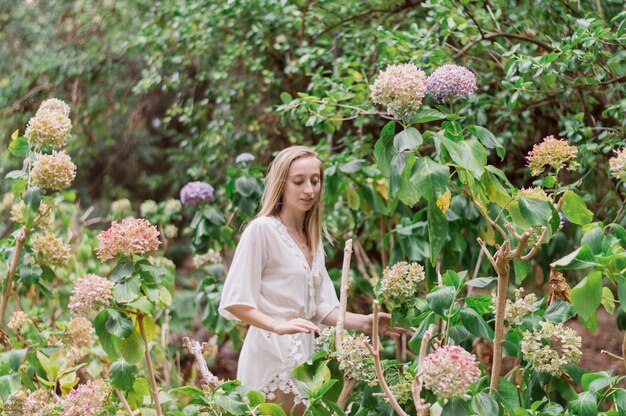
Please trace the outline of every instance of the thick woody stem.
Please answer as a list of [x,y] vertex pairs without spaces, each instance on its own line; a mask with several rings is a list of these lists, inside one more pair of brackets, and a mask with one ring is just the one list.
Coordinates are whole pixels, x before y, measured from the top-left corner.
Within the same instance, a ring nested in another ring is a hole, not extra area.
[[431,324],[423,336],[420,348],[418,363],[418,372],[412,383],[412,393],[417,413],[417,415],[428,415],[430,406],[421,399],[421,393],[423,381],[421,372],[427,349],[435,329],[435,325]]
[[348,239],[345,244],[344,249],[344,253],[341,282],[340,293],[340,308],[339,315],[337,320],[335,336],[336,342],[336,350],[339,351],[342,349],[342,338],[347,307],[347,301],[349,282],[349,274],[352,249],[352,239]]
[[344,377],[342,390],[338,399],[337,404],[342,411],[345,407],[351,394],[356,382],[355,380],[346,378]]
[[20,254],[25,242],[27,231],[22,228],[16,232],[16,243],[11,260],[9,271],[6,283],[2,294],[2,298],[0,304],[0,325],[4,326],[4,322],[7,304],[8,302],[9,296],[12,291],[13,282],[19,262]]
[[504,330],[504,318],[509,278],[508,267],[506,267],[506,273],[504,268],[496,268],[496,272],[498,273],[498,281],[496,302],[494,340],[493,362],[490,385],[493,391],[497,390],[499,384],[499,380],[502,364],[502,346]]
[[154,370],[152,365],[152,361],[150,355],[149,346],[146,334],[143,320],[145,315],[141,313],[137,315],[137,319],[140,330],[141,335],[145,345],[145,351],[144,353],[148,370],[152,396],[157,414],[159,416],[163,415],[158,396],[158,391],[155,376]]
[[216,376],[212,374],[208,367],[203,355],[203,348],[201,344],[196,340],[191,340],[187,337],[183,337],[183,346],[194,356],[198,370],[199,370],[204,386],[206,386],[212,390],[219,384],[219,380]]
[[365,343],[366,346],[373,357],[377,378],[385,396],[395,411],[400,416],[408,416],[408,414],[401,408],[385,380],[380,360],[379,337],[378,333],[379,325],[379,304],[377,300],[373,300],[373,312],[374,316],[372,334],[372,345]]

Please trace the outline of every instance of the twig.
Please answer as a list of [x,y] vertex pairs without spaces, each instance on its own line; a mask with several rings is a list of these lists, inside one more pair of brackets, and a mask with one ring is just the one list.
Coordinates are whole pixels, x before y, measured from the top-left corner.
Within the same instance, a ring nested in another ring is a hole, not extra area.
[[196,363],[198,369],[202,378],[204,386],[213,389],[219,384],[219,379],[214,375],[211,372],[208,368],[207,364],[202,352],[204,347],[196,340],[192,340],[188,337],[183,337],[183,346],[194,356]]
[[454,55],[453,60],[457,59],[463,55],[471,48],[477,44],[484,40],[491,40],[500,37],[521,40],[536,44],[548,52],[552,52],[553,48],[543,42],[536,39],[532,38],[522,35],[512,33],[498,32],[493,32],[484,35],[480,38],[468,44],[464,47],[458,52]]
[[374,299],[373,304],[373,316],[372,345],[365,343],[366,346],[373,357],[377,378],[386,398],[399,416],[409,416],[400,406],[394,396],[385,380],[380,360],[379,337],[378,333],[379,323],[379,311],[380,307],[378,301]]
[[0,326],[4,326],[4,320],[9,296],[12,290],[13,282],[19,262],[20,253],[24,245],[28,230],[21,227],[16,234],[16,243],[11,260],[9,272],[5,286],[2,295],[0,306]]
[[482,250],[487,257],[490,262],[494,268],[495,270],[496,268],[496,264],[494,259],[490,252],[488,250],[484,241],[479,237],[478,236],[477,241],[481,247]]
[[421,372],[423,363],[425,359],[427,349],[435,329],[435,325],[431,324],[423,336],[420,348],[418,364],[418,372],[412,383],[412,394],[418,416],[424,415],[428,415],[429,413],[430,404],[424,402],[421,398],[421,393],[423,381]]
[[115,391],[123,406],[130,416],[131,416],[135,415],[131,408],[124,395],[119,389],[115,389]]
[[623,357],[620,356],[606,350],[601,350],[601,352],[599,353],[607,355],[620,361],[624,361]]
[[145,345],[145,351],[144,353],[146,361],[148,371],[151,390],[152,395],[156,411],[158,416],[162,416],[163,415],[158,396],[158,391],[156,383],[154,370],[152,364],[148,342],[146,334],[143,320],[145,315],[141,313],[137,315],[137,320],[140,330],[141,335]]
[[349,274],[352,251],[352,239],[348,239],[345,244],[344,249],[344,253],[341,284],[340,291],[340,308],[336,326],[335,338],[336,342],[336,350],[341,352],[342,346],[342,339],[344,327],[347,305],[347,301],[349,282]]

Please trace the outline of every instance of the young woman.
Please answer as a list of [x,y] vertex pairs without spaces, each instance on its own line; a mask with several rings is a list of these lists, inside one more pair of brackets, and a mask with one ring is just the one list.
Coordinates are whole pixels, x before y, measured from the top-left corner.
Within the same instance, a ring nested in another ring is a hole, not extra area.
[[[225,318],[240,320],[251,325],[240,353],[237,377],[244,384],[265,394],[267,399],[282,404],[288,414],[292,406],[305,398],[291,374],[293,369],[307,359],[313,352],[314,333],[320,330],[319,324],[336,326],[339,310],[339,302],[332,282],[325,267],[322,243],[323,225],[323,167],[315,152],[305,146],[294,146],[281,151],[272,163],[266,178],[261,210],[243,232],[224,285],[219,310]],[[371,331],[373,316],[347,313],[344,327],[367,332]],[[381,313],[381,332],[388,330],[390,315]],[[301,414],[304,406],[298,406],[296,414]]]

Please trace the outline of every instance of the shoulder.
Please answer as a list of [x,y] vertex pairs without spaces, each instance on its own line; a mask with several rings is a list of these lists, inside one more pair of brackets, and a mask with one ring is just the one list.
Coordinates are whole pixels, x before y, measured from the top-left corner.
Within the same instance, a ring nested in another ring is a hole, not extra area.
[[265,235],[269,232],[276,230],[277,226],[277,221],[275,218],[267,216],[262,216],[254,219],[244,226],[243,235],[248,234]]

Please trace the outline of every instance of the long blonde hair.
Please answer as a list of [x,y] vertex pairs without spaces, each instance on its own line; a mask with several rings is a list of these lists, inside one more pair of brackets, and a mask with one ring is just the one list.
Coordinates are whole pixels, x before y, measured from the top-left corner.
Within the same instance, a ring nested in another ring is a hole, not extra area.
[[[295,160],[306,157],[313,157],[317,158],[317,153],[308,147],[302,146],[293,146],[283,150],[279,153],[271,164],[265,179],[265,187],[261,202],[262,204],[261,209],[256,217],[267,216],[275,216],[282,210],[282,199],[290,167]],[[320,193],[312,208],[306,212],[304,222],[304,230],[307,238],[307,242],[313,253],[315,253],[319,247],[323,231],[323,204],[324,172],[323,165],[320,160]]]

